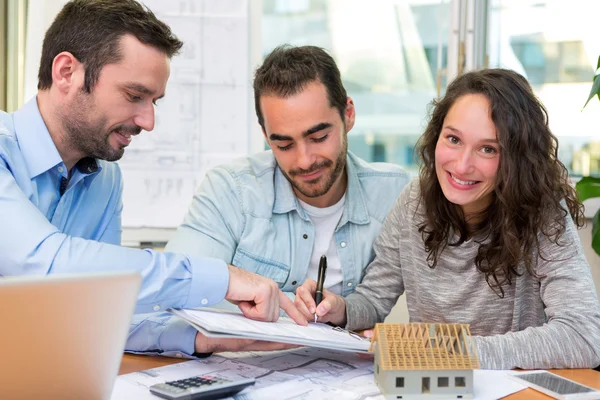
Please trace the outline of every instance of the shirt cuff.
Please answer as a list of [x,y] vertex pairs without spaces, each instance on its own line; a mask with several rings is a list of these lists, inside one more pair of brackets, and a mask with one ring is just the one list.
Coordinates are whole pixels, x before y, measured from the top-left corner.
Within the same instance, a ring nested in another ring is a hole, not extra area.
[[228,289],[229,281],[229,271],[227,265],[224,261],[212,258],[196,257],[189,257],[192,275],[192,280],[190,290],[187,301],[183,308],[192,308],[209,306],[218,303],[224,299]]
[[160,335],[159,342],[159,348],[169,353],[176,352],[181,352],[189,356],[193,354],[195,350],[195,339],[198,331],[192,326],[183,320],[173,317],[165,327]]

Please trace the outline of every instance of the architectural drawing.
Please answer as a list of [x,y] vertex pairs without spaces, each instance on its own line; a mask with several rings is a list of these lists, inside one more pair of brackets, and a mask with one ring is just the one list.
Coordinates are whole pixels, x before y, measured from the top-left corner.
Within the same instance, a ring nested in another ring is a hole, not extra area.
[[204,374],[213,375],[231,380],[252,377],[258,381],[250,390],[246,390],[235,396],[235,400],[274,398],[274,393],[278,399],[308,399],[313,400],[334,398],[338,399],[359,400],[381,399],[373,377],[373,360],[353,353],[338,352],[311,348],[300,348],[292,351],[228,353],[219,354],[206,359],[125,375],[117,379],[113,399],[125,399],[128,394],[137,399],[154,399],[147,388],[153,384],[188,376]]
[[218,1],[186,0],[173,1],[145,0],[145,4],[162,20],[169,24],[173,31],[184,43],[181,54],[171,60],[171,73],[164,99],[159,100],[155,109],[155,128],[136,137],[119,163],[124,174],[123,215],[122,222],[124,227],[176,227],[181,223],[195,190],[208,169],[250,152],[249,113],[253,107],[250,86],[251,80],[249,54],[249,0],[222,0]]
[[473,370],[479,368],[479,362],[475,348],[472,342],[468,324],[437,324],[429,323],[385,324],[379,323],[375,328],[370,350],[375,353],[375,377],[377,384],[387,399],[452,399],[473,398]]

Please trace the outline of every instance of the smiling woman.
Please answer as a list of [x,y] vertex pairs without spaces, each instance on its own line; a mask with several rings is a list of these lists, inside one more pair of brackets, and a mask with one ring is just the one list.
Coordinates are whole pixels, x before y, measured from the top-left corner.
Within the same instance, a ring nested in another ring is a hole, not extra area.
[[[538,234],[543,233],[549,238],[558,239],[565,230],[564,218],[568,213],[560,202],[564,201],[577,226],[583,226],[582,206],[567,179],[567,170],[558,159],[558,141],[549,129],[546,111],[522,76],[509,70],[494,69],[465,74],[450,85],[445,97],[435,104],[429,124],[417,147],[422,164],[419,181],[428,220],[420,225],[420,232],[424,235],[430,266],[436,266],[438,253],[448,244],[457,246],[474,236],[487,237],[490,241],[480,247],[475,262],[478,269],[484,273],[489,284],[503,295],[503,286],[512,282],[521,263],[529,273],[535,275],[533,254],[538,244]],[[450,235],[452,231],[458,235],[455,241]],[[473,184],[462,184],[455,179]]]

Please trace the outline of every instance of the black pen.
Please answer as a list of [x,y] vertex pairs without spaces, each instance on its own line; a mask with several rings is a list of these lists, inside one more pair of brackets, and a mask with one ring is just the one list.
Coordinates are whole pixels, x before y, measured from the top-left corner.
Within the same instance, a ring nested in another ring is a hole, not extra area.
[[[326,274],[327,264],[327,260],[324,254],[320,259],[319,267],[318,270],[318,274],[317,287],[315,295],[315,301],[317,308],[322,300],[323,294],[323,288],[325,280]],[[316,309],[315,310],[314,322],[317,322],[317,318]]]

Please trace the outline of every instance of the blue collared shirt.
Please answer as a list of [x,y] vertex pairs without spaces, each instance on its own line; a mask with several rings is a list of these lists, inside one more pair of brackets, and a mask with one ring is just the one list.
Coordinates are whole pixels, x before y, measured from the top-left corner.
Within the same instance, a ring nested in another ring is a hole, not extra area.
[[[291,185],[278,167],[272,152],[266,151],[259,154],[237,160],[209,171],[194,197],[184,222],[167,246],[167,250],[202,256],[216,257],[246,270],[271,278],[292,298],[296,288],[304,282],[313,250],[314,228],[309,216],[299,204]],[[373,243],[379,232],[386,216],[402,189],[410,180],[409,175],[397,165],[382,163],[368,163],[349,152],[347,158],[346,169],[348,181],[343,214],[334,234],[343,275],[342,296],[348,296],[361,281],[365,268],[374,258]],[[161,328],[181,322],[165,314],[135,316],[137,323],[146,323],[145,328],[151,327],[150,322]],[[146,332],[149,337],[155,336],[149,328]]]
[[[0,276],[134,270],[142,274],[143,280],[135,312],[148,312],[162,310],[167,307],[196,307],[214,304],[223,300],[229,284],[229,276],[226,264],[221,260],[121,247],[122,178],[118,164],[92,159],[82,159],[73,170],[63,195],[60,190],[61,177],[67,179],[69,174],[47,129],[38,108],[35,97],[15,113],[9,114],[0,111]],[[178,327],[176,337],[166,328],[160,331],[160,340],[154,345],[163,344],[165,349],[193,352],[193,341],[196,331],[191,327]],[[127,347],[136,350],[148,341],[145,336],[136,336],[137,330],[130,335]],[[181,335],[186,336],[187,346],[180,347]],[[164,348],[154,346],[159,352]]]

